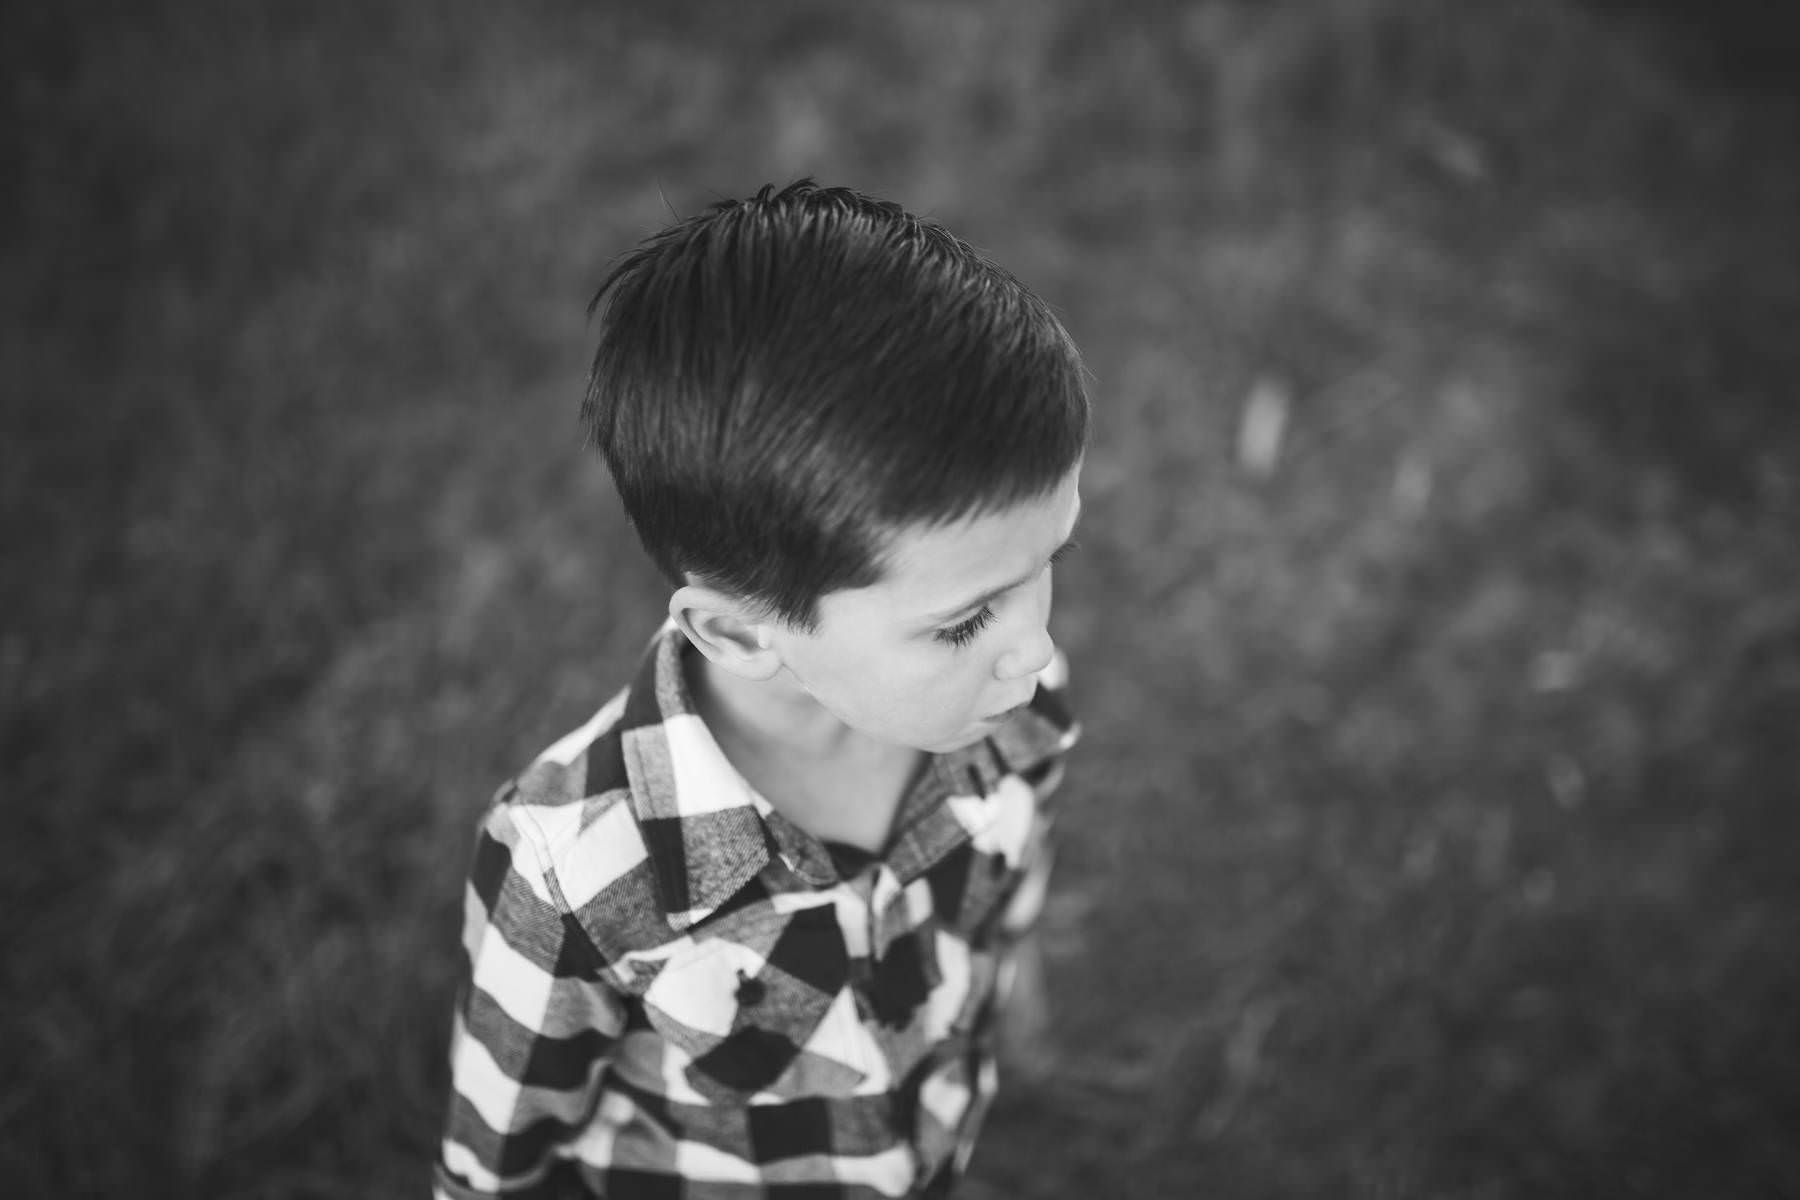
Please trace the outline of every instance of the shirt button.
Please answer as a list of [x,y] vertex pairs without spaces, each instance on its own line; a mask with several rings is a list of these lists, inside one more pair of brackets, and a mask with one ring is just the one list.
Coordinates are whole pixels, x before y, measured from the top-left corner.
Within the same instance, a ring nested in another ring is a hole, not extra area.
[[735,996],[736,1001],[740,1007],[752,1007],[763,1001],[766,991],[766,985],[760,980],[749,976],[740,969],[738,975],[739,982]]

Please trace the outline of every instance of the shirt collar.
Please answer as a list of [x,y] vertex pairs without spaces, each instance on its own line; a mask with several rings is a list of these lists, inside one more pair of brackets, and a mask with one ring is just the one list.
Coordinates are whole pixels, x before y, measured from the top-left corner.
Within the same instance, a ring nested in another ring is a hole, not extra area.
[[621,743],[632,803],[641,829],[663,907],[673,927],[683,930],[715,910],[757,876],[772,861],[769,833],[758,806],[766,805],[729,762],[699,716],[684,675],[682,657],[689,643],[673,622],[667,622],[652,641],[637,669],[621,721]]
[[[690,643],[673,622],[664,623],[638,666],[620,722],[621,745],[633,803],[657,883],[660,900],[673,928],[686,929],[719,908],[778,858],[813,887],[837,882],[836,870],[822,844],[772,808],[732,766],[698,714],[682,665]],[[1073,744],[1079,732],[1063,704],[1060,684],[1067,669],[1059,652],[1029,706],[983,742],[933,758],[905,797],[896,819],[896,852],[892,864],[905,884],[985,826],[987,800],[1006,776],[1020,774],[1027,778]],[[953,795],[970,801],[952,806],[944,802]]]

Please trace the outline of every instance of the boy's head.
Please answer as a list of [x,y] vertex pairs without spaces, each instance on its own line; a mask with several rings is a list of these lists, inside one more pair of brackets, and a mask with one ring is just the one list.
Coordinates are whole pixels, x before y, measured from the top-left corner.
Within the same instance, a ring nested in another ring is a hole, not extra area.
[[798,630],[814,627],[820,597],[881,582],[897,535],[999,512],[1048,496],[1068,479],[1084,452],[1088,411],[1081,364],[1072,342],[1048,307],[1016,279],[940,227],[859,192],[804,182],[721,203],[654,236],[620,261],[593,301],[603,316],[584,416],[647,552],[675,585],[694,579],[744,600]]

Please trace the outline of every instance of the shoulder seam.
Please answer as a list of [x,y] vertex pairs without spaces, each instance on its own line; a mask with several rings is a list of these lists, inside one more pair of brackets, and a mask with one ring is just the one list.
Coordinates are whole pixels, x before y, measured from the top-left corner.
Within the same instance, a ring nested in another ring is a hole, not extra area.
[[631,690],[627,687],[617,692],[583,724],[555,741],[537,755],[532,764],[551,762],[567,767],[572,764],[585,751],[607,733],[616,731],[617,722],[623,713]]

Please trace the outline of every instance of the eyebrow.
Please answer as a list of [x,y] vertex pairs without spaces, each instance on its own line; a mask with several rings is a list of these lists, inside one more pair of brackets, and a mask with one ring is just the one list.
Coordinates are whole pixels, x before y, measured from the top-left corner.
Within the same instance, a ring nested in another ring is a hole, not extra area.
[[[986,591],[958,606],[944,611],[926,619],[933,625],[940,625],[980,608],[998,597],[1019,587],[1036,577],[1043,570],[1041,565],[1038,569],[1012,581]],[[1069,537],[1052,553],[1052,559],[1076,545],[1073,533],[1080,523],[1081,511],[1078,507],[1076,518]]]

